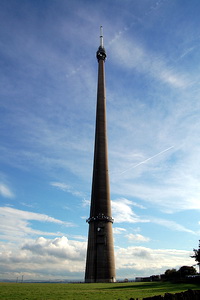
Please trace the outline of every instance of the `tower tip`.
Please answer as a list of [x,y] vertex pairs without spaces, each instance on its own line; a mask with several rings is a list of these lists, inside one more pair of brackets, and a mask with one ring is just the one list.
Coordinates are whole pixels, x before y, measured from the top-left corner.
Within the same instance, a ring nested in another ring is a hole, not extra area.
[[97,51],[96,56],[98,61],[101,60],[105,60],[106,58],[106,53],[103,43],[103,26],[100,26],[100,45]]

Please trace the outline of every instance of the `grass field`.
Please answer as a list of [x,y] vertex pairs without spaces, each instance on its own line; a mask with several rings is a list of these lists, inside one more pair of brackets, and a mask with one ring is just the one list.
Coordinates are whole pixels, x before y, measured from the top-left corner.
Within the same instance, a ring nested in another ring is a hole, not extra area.
[[169,292],[173,293],[187,290],[188,289],[200,289],[200,285],[194,284],[173,284],[166,282],[150,282],[148,283],[128,283],[86,284],[67,284],[55,283],[57,284],[49,283],[0,283],[0,299],[7,300],[56,300],[83,300],[94,299],[107,300],[105,299],[114,300],[128,300],[132,297],[141,299],[145,297],[164,294],[165,292]]

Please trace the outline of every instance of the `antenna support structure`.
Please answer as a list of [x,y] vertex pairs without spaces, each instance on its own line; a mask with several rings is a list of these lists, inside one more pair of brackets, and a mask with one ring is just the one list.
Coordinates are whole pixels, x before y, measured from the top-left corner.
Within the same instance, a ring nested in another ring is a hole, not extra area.
[[106,53],[105,49],[103,45],[103,28],[104,27],[100,26],[100,45],[97,51],[96,55],[98,62],[101,60],[105,60],[106,58]]

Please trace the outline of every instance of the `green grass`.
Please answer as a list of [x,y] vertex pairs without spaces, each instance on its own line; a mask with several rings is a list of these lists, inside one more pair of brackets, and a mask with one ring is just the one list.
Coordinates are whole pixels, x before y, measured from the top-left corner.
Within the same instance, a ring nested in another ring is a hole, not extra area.
[[154,282],[148,283],[114,283],[100,284],[102,283],[94,284],[63,284],[59,283],[55,284],[51,283],[0,283],[0,299],[7,300],[64,300],[87,300],[94,299],[107,300],[105,299],[114,300],[128,300],[132,297],[142,299],[143,297],[147,297],[157,295],[162,295],[167,292],[174,293],[191,289],[200,289],[200,285],[196,284],[173,284],[166,282]]

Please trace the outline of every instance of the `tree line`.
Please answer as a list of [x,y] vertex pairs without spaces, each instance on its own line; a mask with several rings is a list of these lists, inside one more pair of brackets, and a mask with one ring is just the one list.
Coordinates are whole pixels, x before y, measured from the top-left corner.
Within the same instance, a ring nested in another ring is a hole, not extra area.
[[[183,266],[176,270],[175,268],[169,269],[166,270],[164,274],[165,279],[168,280],[183,279],[189,276],[197,275],[196,267],[195,269],[194,266]],[[194,254],[189,257],[194,258],[197,263],[198,264],[195,264],[199,266],[199,272],[200,274],[200,239],[199,242],[199,248],[197,249],[193,249],[194,253]]]

